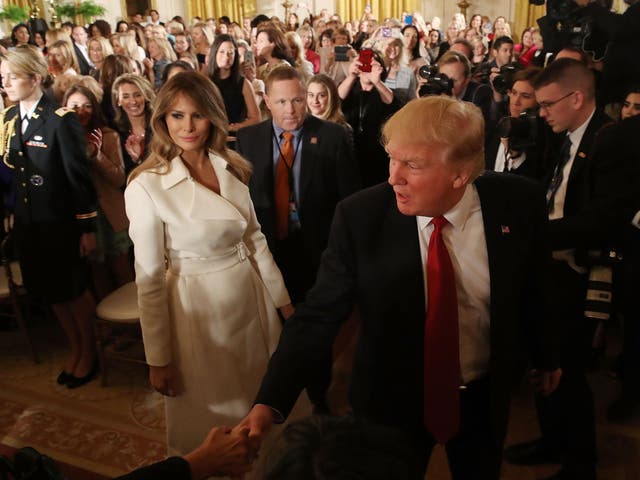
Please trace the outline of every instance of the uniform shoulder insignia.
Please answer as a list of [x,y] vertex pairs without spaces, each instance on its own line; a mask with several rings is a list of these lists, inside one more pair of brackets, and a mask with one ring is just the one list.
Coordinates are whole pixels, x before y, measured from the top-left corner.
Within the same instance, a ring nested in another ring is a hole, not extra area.
[[73,112],[73,109],[66,107],[59,107],[55,112],[58,116],[62,117],[68,113]]
[[11,109],[15,107],[15,105],[12,105],[7,107],[2,111],[2,115],[4,115]]

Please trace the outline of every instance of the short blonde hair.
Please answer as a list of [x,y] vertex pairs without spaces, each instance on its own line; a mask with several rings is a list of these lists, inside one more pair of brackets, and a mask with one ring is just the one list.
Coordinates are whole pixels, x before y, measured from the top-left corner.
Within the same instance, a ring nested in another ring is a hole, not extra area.
[[382,142],[385,147],[393,139],[394,143],[409,144],[439,145],[445,148],[447,162],[459,164],[466,163],[473,166],[472,181],[484,170],[484,120],[481,110],[470,102],[464,102],[448,96],[429,96],[416,99],[407,104],[387,121],[382,130]]
[[15,49],[7,51],[2,57],[2,61],[6,61],[10,66],[12,73],[32,77],[38,74],[41,78],[41,83],[44,84],[49,80],[48,66],[47,61],[41,51],[33,45],[18,45]]

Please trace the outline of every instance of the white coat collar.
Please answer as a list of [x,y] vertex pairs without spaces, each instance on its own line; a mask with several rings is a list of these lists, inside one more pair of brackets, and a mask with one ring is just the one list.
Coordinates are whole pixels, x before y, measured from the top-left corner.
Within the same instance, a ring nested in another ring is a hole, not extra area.
[[[190,207],[190,218],[239,220],[238,214],[246,219],[248,212],[244,212],[248,195],[248,187],[227,170],[228,162],[221,157],[213,153],[209,153],[209,157],[219,182],[221,195],[219,196],[205,187],[194,182],[193,194]],[[171,161],[171,169],[169,173],[161,176],[161,185],[166,190],[191,179],[189,172],[182,159],[178,156]],[[228,208],[212,208],[209,195],[214,195],[221,198]]]

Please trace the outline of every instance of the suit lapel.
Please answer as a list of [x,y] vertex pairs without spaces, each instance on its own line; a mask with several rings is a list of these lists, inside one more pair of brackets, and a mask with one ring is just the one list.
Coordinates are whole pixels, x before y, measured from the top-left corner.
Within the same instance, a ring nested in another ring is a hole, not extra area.
[[504,200],[497,196],[484,179],[480,176],[475,183],[480,199],[487,250],[487,255],[489,266],[491,299],[490,300],[490,316],[492,333],[497,326],[496,323],[505,316],[498,314],[502,309],[502,304],[509,294],[506,290],[510,282],[503,280],[509,277],[510,255],[504,254],[514,248],[511,244],[512,239],[510,230],[512,227],[510,219],[505,213],[505,209],[500,203]]

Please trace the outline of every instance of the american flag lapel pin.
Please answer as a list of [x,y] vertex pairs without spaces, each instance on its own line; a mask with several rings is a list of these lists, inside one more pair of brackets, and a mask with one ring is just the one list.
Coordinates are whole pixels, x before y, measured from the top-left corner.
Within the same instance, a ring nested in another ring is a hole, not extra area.
[[501,225],[500,227],[502,235],[506,235],[510,234],[510,227],[506,225]]
[[318,143],[318,137],[316,136],[312,136],[310,139],[310,144],[314,144],[314,145]]

